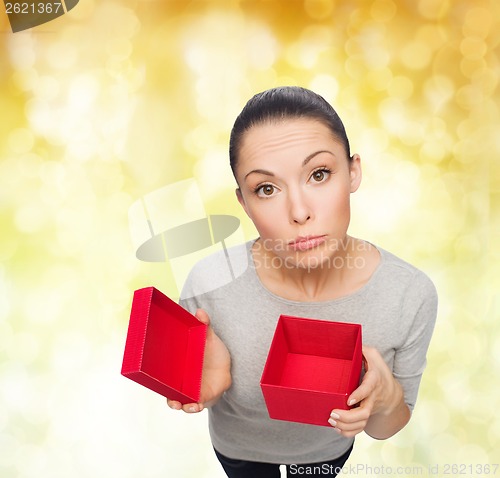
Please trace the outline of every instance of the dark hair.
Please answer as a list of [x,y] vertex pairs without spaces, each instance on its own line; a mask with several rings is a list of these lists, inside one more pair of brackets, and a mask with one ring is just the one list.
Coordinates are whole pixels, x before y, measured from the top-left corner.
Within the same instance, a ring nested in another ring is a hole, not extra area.
[[344,147],[348,158],[351,159],[349,142],[342,121],[331,105],[321,96],[308,89],[292,86],[285,86],[270,89],[257,94],[250,99],[236,119],[231,132],[229,149],[230,165],[235,176],[238,155],[245,132],[254,126],[267,122],[271,123],[286,119],[297,118],[309,118],[317,120],[329,128],[334,138],[340,141]]

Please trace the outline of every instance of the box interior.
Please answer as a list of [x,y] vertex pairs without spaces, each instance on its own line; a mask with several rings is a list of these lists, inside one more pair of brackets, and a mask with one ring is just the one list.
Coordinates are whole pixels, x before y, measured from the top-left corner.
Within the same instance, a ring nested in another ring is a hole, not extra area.
[[265,380],[267,384],[291,388],[332,393],[343,393],[347,391],[352,370],[352,362],[359,329],[348,324],[337,323],[333,326],[325,326],[325,321],[306,319],[288,318],[282,315],[277,331],[272,350],[272,367],[268,368]]
[[154,377],[174,389],[188,396],[198,396],[200,387],[200,378],[195,374],[189,372],[199,367],[198,362],[204,358],[200,354],[203,350],[205,335],[204,325],[193,318],[193,320],[159,305],[154,300],[151,305],[146,338],[142,361],[142,370],[149,375]]

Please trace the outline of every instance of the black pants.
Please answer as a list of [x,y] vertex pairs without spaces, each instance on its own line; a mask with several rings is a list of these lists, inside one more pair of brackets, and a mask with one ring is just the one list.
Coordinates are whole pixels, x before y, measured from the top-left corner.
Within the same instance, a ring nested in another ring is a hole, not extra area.
[[[256,462],[232,459],[221,454],[215,449],[216,455],[229,478],[278,478],[281,476],[279,467],[281,466],[276,464]],[[343,455],[330,461],[310,464],[298,464],[286,465],[287,473],[287,477],[291,478],[295,477],[312,476],[321,476],[336,477],[352,451],[352,447]]]

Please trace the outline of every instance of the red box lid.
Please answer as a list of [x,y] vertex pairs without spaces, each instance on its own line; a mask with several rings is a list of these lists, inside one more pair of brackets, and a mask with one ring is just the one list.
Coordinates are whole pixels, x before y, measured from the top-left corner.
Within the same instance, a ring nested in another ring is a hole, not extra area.
[[270,417],[276,419],[327,426],[331,410],[335,408],[348,409],[347,398],[358,386],[361,372],[362,354],[361,325],[281,315],[279,319],[261,379],[261,387]]
[[194,403],[199,401],[207,326],[191,314],[154,287],[147,287],[134,292],[121,372],[126,377],[164,396],[182,403]]

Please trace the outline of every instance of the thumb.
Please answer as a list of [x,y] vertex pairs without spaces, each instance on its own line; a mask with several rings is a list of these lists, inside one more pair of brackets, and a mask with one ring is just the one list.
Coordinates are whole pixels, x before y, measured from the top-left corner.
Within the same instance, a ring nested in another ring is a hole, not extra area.
[[210,319],[206,311],[202,309],[197,309],[195,315],[198,320],[203,323],[207,325],[210,325]]
[[372,393],[375,387],[375,384],[373,380],[371,380],[371,374],[366,373],[362,382],[357,389],[355,389],[349,397],[347,401],[348,406],[352,406],[351,407],[365,399]]

